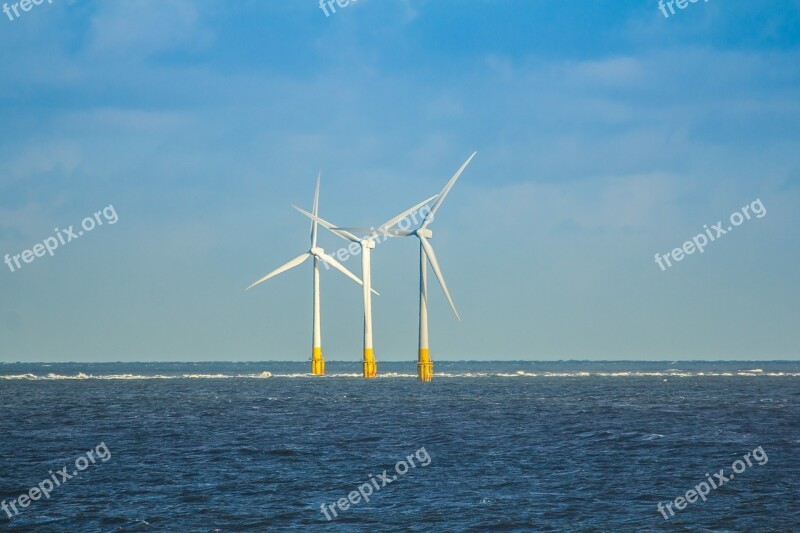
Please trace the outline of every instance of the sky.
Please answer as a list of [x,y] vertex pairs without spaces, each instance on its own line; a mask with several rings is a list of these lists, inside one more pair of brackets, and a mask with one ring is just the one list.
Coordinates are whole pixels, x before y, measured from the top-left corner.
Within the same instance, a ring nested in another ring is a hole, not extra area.
[[[56,0],[0,17],[0,257],[12,262],[0,265],[0,362],[104,361],[309,360],[311,349],[311,262],[244,292],[244,287],[309,248],[309,222],[289,206],[311,207],[317,173],[321,171],[320,216],[340,226],[374,226],[439,191],[471,152],[478,152],[436,214],[432,242],[462,321],[456,320],[433,276],[429,275],[430,343],[433,360],[557,360],[800,359],[800,0],[694,2],[666,18],[654,0],[359,0],[326,15],[316,1]],[[377,360],[417,360],[418,249],[414,239],[391,239],[373,252],[374,342]],[[328,361],[360,361],[363,329],[360,287],[332,269],[321,273],[323,353]],[[725,233],[692,254],[672,251],[719,222]],[[56,250],[15,266],[13,256],[60,237]],[[86,216],[103,222],[70,242],[63,229],[80,230]],[[319,244],[331,253],[348,243],[323,230]],[[728,232],[732,212],[759,212]],[[360,257],[343,263],[360,276]]]

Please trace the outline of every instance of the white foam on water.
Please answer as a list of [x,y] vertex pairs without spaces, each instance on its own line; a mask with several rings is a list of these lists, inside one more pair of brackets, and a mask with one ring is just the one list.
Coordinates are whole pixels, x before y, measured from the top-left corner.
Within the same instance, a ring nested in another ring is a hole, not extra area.
[[79,373],[75,375],[64,375],[49,373],[45,376],[39,376],[32,374],[10,375],[0,375],[0,380],[160,380],[183,379],[229,379],[238,378],[261,379],[270,378],[274,375],[270,372],[264,371],[258,374],[193,374],[171,375],[147,375],[125,374],[91,375],[91,374]]
[[[512,373],[505,372],[445,372],[435,373],[435,378],[567,378],[610,377],[614,378],[661,377],[764,377],[800,377],[800,372],[765,372],[760,369],[732,372],[695,372],[670,370],[662,372],[627,371],[611,372],[588,372],[584,371],[568,372],[529,372],[520,370]],[[255,379],[278,378],[301,379],[363,378],[361,373],[330,373],[324,376],[318,376],[308,373],[273,374],[267,370],[260,373],[242,374],[187,374],[165,375],[117,374],[94,375],[80,372],[74,375],[64,375],[52,373],[37,375],[29,373],[22,374],[0,375],[0,380],[36,381],[41,380],[164,380],[187,379]],[[378,374],[377,378],[390,379],[415,379],[418,375],[410,373],[388,372]]]

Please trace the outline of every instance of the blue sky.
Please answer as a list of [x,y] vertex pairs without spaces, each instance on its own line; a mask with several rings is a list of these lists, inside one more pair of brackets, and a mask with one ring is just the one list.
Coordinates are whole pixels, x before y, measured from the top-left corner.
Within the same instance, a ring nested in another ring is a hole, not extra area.
[[[320,215],[340,225],[374,225],[437,192],[474,149],[478,154],[437,214],[433,242],[462,320],[456,322],[437,286],[431,286],[431,349],[434,359],[792,359],[800,358],[800,242],[800,2],[709,1],[696,3],[666,19],[653,1],[469,1],[360,0],[327,17],[313,0],[285,2],[136,1],[76,2],[52,0],[12,20],[0,18],[0,256],[18,254],[111,203],[120,221],[105,225],[14,272],[0,263],[0,361],[235,360],[306,360],[310,355],[311,267],[307,264],[247,292],[245,286],[308,248],[308,224],[289,204],[310,207],[317,171],[323,169]],[[417,248],[409,238],[380,245],[373,258],[375,350],[378,360],[415,360],[417,337]],[[335,271],[322,271],[323,350],[328,360],[360,360],[362,327],[360,289]],[[653,260],[758,198],[768,211],[663,272]],[[320,244],[331,252],[346,243],[324,232]],[[344,263],[358,275],[359,259]]]

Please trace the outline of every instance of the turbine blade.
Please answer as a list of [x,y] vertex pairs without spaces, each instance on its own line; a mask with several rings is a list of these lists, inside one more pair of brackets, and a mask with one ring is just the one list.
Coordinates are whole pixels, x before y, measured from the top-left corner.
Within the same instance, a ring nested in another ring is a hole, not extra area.
[[321,176],[321,169],[318,174],[318,178],[317,180],[315,193],[313,205],[313,213],[315,216],[318,215],[318,205],[319,195]]
[[437,198],[438,195],[435,195],[412,207],[389,220],[380,226],[379,228],[390,228],[405,218],[412,213],[416,211],[431,201]]
[[377,228],[373,227],[369,228],[363,227],[337,227],[333,229],[351,232],[351,233],[365,235],[365,238],[372,236],[374,234],[379,236],[382,235],[386,235],[392,237],[408,236],[413,234],[413,230],[408,230],[385,228]]
[[392,229],[388,229],[383,232],[391,236],[401,237],[410,236],[414,234],[414,231],[412,230]]
[[460,317],[458,313],[448,290],[433,249],[432,247],[425,237],[419,236],[422,246],[440,285],[456,317],[460,322]]
[[362,280],[356,276],[347,269],[333,257],[326,253],[319,253],[318,257],[327,263],[358,284],[363,285]]
[[343,239],[355,242],[359,242],[362,240],[351,233],[338,229],[332,224],[323,219],[304,210],[296,206],[292,205],[293,208],[321,225]]
[[[314,198],[312,211],[315,216],[318,215],[318,209],[319,197],[321,174],[321,169],[318,174]],[[311,225],[311,246],[312,248],[316,247],[317,242],[318,224],[316,220],[312,220]]]
[[[320,253],[319,258],[345,275],[360,285],[363,285],[363,281],[353,274],[340,263],[332,256],[326,253]],[[372,288],[372,292],[379,296],[379,293]]]
[[422,227],[426,227],[433,219],[436,211],[444,200],[448,193],[467,166],[478,152],[473,152],[471,156],[467,159],[448,182],[444,188],[439,194],[438,197],[432,206],[429,214],[425,218],[421,226]]
[[378,230],[378,228],[372,227],[335,227],[334,229],[351,232],[355,234],[355,233],[362,234],[370,234]]
[[265,281],[270,278],[275,276],[301,264],[312,255],[310,253],[306,252],[276,269],[271,272],[265,276],[255,282],[244,290],[248,290],[253,287]]

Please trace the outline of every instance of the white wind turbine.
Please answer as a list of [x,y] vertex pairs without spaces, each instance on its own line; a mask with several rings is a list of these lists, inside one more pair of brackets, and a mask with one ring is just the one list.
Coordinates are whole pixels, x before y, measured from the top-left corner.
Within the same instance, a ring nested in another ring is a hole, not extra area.
[[[445,282],[434,251],[429,241],[432,236],[432,231],[427,227],[433,220],[436,212],[457,180],[474,157],[477,152],[473,152],[452,177],[440,193],[436,196],[436,200],[424,217],[419,227],[415,230],[392,229],[391,225],[385,225],[367,230],[372,236],[382,234],[392,236],[416,236],[420,242],[420,293],[418,374],[419,381],[431,381],[433,377],[433,364],[430,358],[428,339],[427,284],[427,263],[429,262],[444,293],[455,315],[461,321]],[[343,228],[357,232],[358,228]]]
[[460,322],[460,318],[448,290],[433,249],[428,239],[432,238],[432,231],[427,227],[433,220],[436,212],[459,177],[476,154],[474,151],[469,158],[465,161],[442,190],[418,229],[412,232],[420,241],[420,293],[418,374],[419,381],[431,381],[433,377],[433,364],[430,358],[428,338],[427,289],[427,261],[429,260],[435,275],[452,309]]
[[[310,250],[293,259],[250,285],[247,290],[269,279],[293,268],[303,263],[310,257],[314,257],[313,270],[313,294],[312,343],[312,374],[319,375],[324,375],[324,360],[321,346],[319,268],[319,261],[321,260],[332,266],[357,283],[363,285],[362,281],[348,270],[331,256],[325,253],[323,249],[317,246],[317,236],[318,230],[316,221],[312,219],[311,230],[311,246]],[[320,182],[320,175],[318,175],[313,205],[313,211],[316,216],[318,212],[318,206]]]
[[[358,243],[361,247],[362,265],[364,320],[363,365],[363,378],[373,378],[377,376],[377,365],[374,355],[372,332],[371,281],[371,250],[376,246],[375,242],[381,233],[374,232],[363,238],[359,237],[344,229],[339,229],[332,224],[319,217],[300,208],[292,206],[297,210],[345,240]],[[434,196],[412,207],[389,220],[379,227],[383,228],[390,228],[437,197]]]

